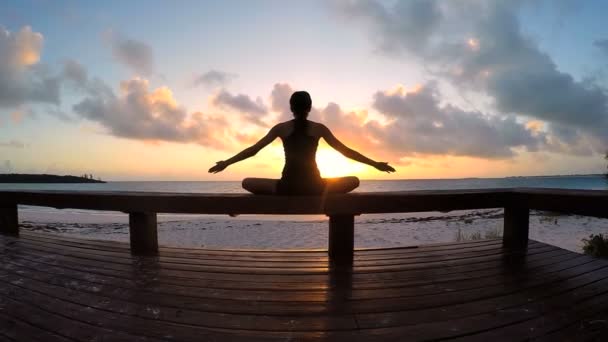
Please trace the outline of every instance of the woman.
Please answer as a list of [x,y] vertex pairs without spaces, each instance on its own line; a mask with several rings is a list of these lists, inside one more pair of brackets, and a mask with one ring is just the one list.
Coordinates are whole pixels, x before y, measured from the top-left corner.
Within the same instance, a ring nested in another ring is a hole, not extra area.
[[253,156],[259,151],[278,137],[282,138],[285,155],[285,165],[280,180],[273,179],[251,178],[244,179],[242,184],[243,188],[255,194],[306,195],[317,195],[325,193],[348,193],[360,185],[358,177],[321,178],[316,162],[315,157],[319,139],[323,138],[328,144],[348,158],[370,165],[381,171],[388,172],[395,172],[395,169],[385,162],[376,162],[347,147],[338,140],[327,127],[322,124],[307,120],[308,115],[312,107],[312,102],[309,94],[304,91],[298,91],[293,93],[290,99],[290,107],[295,119],[277,124],[260,141],[227,160],[217,162],[215,166],[209,169],[210,174],[220,172],[230,165]]

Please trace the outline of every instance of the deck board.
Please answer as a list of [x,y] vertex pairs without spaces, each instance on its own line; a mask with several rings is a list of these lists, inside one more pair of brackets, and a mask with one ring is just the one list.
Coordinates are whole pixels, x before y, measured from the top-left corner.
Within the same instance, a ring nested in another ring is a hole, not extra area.
[[212,340],[241,341],[288,340],[368,341],[460,339],[467,341],[570,340],[594,340],[608,333],[608,261],[595,259],[532,240],[524,257],[503,249],[500,239],[384,249],[356,250],[352,270],[332,269],[324,251],[275,251],[215,250],[161,247],[158,257],[131,256],[127,243],[88,240],[24,231],[19,237],[0,236],[0,341],[88,341],[94,339],[108,341]]

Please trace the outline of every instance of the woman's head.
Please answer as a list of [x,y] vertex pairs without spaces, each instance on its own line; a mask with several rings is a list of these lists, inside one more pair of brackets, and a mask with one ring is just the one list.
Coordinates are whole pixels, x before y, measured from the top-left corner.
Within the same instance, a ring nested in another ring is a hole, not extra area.
[[309,93],[305,91],[296,91],[291,95],[290,100],[290,107],[293,114],[296,119],[306,119],[311,109],[312,101]]

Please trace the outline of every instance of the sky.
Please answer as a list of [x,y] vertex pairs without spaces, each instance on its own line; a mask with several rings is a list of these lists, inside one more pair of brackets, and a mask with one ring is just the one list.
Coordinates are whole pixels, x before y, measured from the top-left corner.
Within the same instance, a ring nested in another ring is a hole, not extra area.
[[247,177],[280,177],[284,157],[279,139],[253,157],[214,175],[206,172],[216,161],[224,160],[259,140],[273,125],[291,118],[288,100],[294,90],[308,90],[314,101],[310,119],[326,124],[342,142],[374,160],[390,162],[398,171],[389,175],[345,158],[321,141],[316,160],[324,177],[354,175],[364,179],[450,178],[603,173],[608,147],[608,27],[602,22],[608,3],[600,0],[493,0],[340,0],[287,2],[278,0],[174,1],[92,1],[4,0],[0,12],[0,172],[71,174],[90,174],[108,180],[237,180]]

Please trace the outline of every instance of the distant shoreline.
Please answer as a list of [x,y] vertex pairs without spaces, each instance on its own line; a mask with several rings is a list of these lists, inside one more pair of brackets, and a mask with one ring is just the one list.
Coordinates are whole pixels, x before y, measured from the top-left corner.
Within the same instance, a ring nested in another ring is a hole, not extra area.
[[105,181],[97,180],[91,178],[79,177],[81,176],[63,175],[37,174],[0,174],[0,183],[106,183]]
[[[153,182],[173,182],[177,183],[200,182],[227,183],[241,182],[243,179],[225,180],[137,180],[130,179],[108,180],[104,181],[69,175],[65,176],[42,174],[0,174],[0,183],[8,184],[31,183],[106,183]],[[412,182],[427,181],[436,181],[481,180],[520,179],[531,178],[535,179],[579,177],[607,177],[603,174],[597,173],[595,174],[575,174],[553,175],[530,175],[516,176],[494,177],[472,177],[450,178],[425,178],[383,179],[363,178],[362,181],[408,181]],[[24,180],[19,178],[28,177]]]

